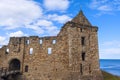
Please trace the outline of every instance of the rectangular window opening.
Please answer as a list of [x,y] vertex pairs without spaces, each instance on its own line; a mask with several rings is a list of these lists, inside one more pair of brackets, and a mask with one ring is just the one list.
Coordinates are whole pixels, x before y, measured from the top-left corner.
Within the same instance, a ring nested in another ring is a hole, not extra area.
[[33,54],[33,48],[30,48],[30,54]]
[[82,56],[81,54],[82,58],[82,61],[85,61],[85,52],[82,52]]
[[28,39],[26,43],[29,44],[30,42]]
[[40,40],[40,44],[42,44],[43,43],[41,38]]
[[80,70],[81,76],[83,74],[82,65],[81,63],[80,65]]
[[28,65],[26,65],[25,68],[25,72],[28,72]]
[[7,48],[6,50],[6,54],[8,54],[9,53],[9,49]]
[[19,38],[19,44],[21,44],[21,38]]
[[83,31],[81,27],[80,31],[82,32]]
[[52,54],[52,48],[48,48],[48,54]]
[[56,40],[55,39],[51,42],[54,44],[56,44]]
[[83,47],[85,44],[85,37],[81,37],[81,43]]

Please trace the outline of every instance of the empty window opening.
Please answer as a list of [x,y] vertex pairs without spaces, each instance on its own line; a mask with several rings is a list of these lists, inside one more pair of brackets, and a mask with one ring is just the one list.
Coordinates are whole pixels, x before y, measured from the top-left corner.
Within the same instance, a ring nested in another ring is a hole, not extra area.
[[42,44],[42,39],[40,39],[40,44]]
[[85,44],[85,37],[81,37],[81,43],[83,47]]
[[82,52],[82,56],[81,54],[82,58],[82,61],[85,61],[85,52]]
[[25,72],[28,72],[28,65],[26,65],[25,68]]
[[80,31],[82,32],[83,31],[81,27]]
[[56,40],[53,40],[52,43],[55,44],[56,42]]
[[21,44],[21,38],[19,38],[19,44]]
[[8,54],[9,53],[9,49],[7,48],[6,50],[6,54]]
[[52,48],[48,48],[48,54],[52,54]]
[[31,41],[27,40],[27,44],[31,43],[29,42]]
[[33,54],[33,48],[30,48],[30,54]]
[[7,47],[6,52],[9,52],[9,49]]
[[83,74],[82,65],[81,63],[80,65],[80,70],[81,76]]

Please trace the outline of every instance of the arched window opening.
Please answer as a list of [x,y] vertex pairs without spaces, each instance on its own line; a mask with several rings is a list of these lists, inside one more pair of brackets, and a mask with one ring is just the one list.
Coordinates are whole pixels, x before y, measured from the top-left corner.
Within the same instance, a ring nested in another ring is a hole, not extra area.
[[26,65],[25,68],[25,72],[28,72],[28,65]]
[[85,52],[82,52],[82,56],[81,54],[82,58],[82,61],[85,61]]
[[14,59],[10,61],[9,65],[9,69],[10,71],[13,70],[20,70],[20,61],[18,59]]

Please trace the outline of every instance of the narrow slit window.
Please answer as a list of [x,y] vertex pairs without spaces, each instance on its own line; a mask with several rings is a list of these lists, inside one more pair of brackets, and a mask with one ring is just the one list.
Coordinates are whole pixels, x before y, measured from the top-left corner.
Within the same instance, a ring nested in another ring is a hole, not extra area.
[[52,43],[55,44],[56,44],[56,40],[53,40]]
[[33,48],[30,48],[30,54],[33,54]]
[[48,54],[52,54],[52,48],[48,48]]
[[21,38],[19,38],[19,45],[21,42]]
[[25,72],[28,72],[28,65],[26,65],[25,68]]
[[29,42],[31,41],[27,40],[27,44],[31,43]]
[[83,73],[82,64],[80,64],[80,72],[82,76]]
[[83,47],[85,44],[85,37],[81,37],[81,43]]
[[82,58],[82,61],[85,61],[85,52],[82,52],[82,56],[81,54]]
[[80,31],[82,32],[83,31],[81,27]]
[[43,42],[41,38],[40,40],[40,44],[44,43]]

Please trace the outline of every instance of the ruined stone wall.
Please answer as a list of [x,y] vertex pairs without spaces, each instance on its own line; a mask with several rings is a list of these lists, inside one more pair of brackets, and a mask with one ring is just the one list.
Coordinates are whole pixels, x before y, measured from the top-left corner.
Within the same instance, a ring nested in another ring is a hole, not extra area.
[[[63,27],[60,32],[57,36],[49,37],[40,37],[36,36],[24,37],[13,37],[11,38],[9,43],[6,47],[2,49],[2,53],[4,53],[5,54],[3,58],[0,59],[3,60],[4,60],[4,66],[8,67],[9,69],[9,63],[12,59],[16,59],[20,60],[21,64],[21,66],[20,70],[22,71],[23,75],[22,77],[27,80],[50,80],[48,79],[55,80],[79,80],[79,79],[83,80],[92,79],[92,80],[96,80],[96,76],[95,79],[94,79],[94,75],[98,75],[97,79],[100,80],[99,77],[101,77],[101,73],[99,69],[98,52],[97,27],[91,27],[79,25],[75,24],[71,22],[67,22]],[[48,52],[48,48],[51,48],[51,52],[49,55]],[[6,55],[5,53],[6,49],[9,49],[9,51]],[[80,41],[82,41],[82,37],[84,37],[84,46],[83,43]],[[28,70],[26,73],[25,68],[27,66],[28,66]],[[32,48],[32,54],[30,50],[30,49]],[[85,53],[85,55],[84,56],[81,54]],[[6,60],[3,59],[7,58],[6,59]]]
[[[74,74],[79,76],[76,76],[77,79],[74,80],[78,80],[79,79],[84,80],[84,77],[89,77],[86,79],[90,79],[94,80],[94,76],[97,75],[99,75],[99,79],[98,77],[97,80],[103,80],[100,77],[102,76],[100,71],[99,64],[98,46],[97,33],[98,28],[97,27],[85,25],[75,24],[72,22],[68,22],[68,29],[67,27],[68,34],[69,50],[69,66],[71,69],[71,71],[74,77]],[[84,41],[81,39],[84,38]]]
[[7,59],[6,54],[6,48],[8,47],[4,46],[0,49],[0,69],[2,67],[6,67],[6,63],[5,60]]
[[[29,71],[28,72],[24,72],[24,74],[28,80],[30,79],[32,80],[36,79],[47,80],[51,79],[52,80],[62,80],[68,76],[69,71],[68,64],[69,66],[68,60],[69,56],[68,55],[68,40],[66,30],[64,27],[59,34],[58,36],[54,37],[46,37],[40,38],[36,37],[32,36],[34,37],[29,37],[28,40],[29,40],[29,44],[27,44],[25,48],[25,52],[24,67],[27,66],[29,67]],[[33,52],[31,55],[29,51],[31,49],[29,48],[33,48]],[[51,54],[48,54],[48,48],[51,48]],[[40,45],[40,40],[42,40],[42,42]],[[55,41],[55,42],[52,41],[56,40]]]
[[24,37],[11,37],[8,45],[0,49],[0,67],[7,67],[8,69],[10,68],[10,64],[12,60],[16,60],[20,61],[20,70],[22,74],[21,76],[18,76],[18,80],[102,80],[102,77],[101,72],[99,66],[98,44],[98,40],[97,33],[98,28],[90,24],[85,17],[82,12],[77,16],[81,18],[74,17],[76,18],[71,21],[67,22],[61,29],[57,36],[41,37],[36,36]]
[[23,66],[22,68],[23,62],[24,58],[23,60],[24,50],[24,41],[25,43],[24,37],[18,38],[20,37],[11,37],[8,45],[4,47],[0,48],[2,49],[0,52],[1,55],[3,55],[2,58],[3,65],[0,66],[3,67],[7,67],[5,68],[9,69],[9,63],[12,61],[10,60],[17,59],[19,60],[21,65],[21,69],[20,69],[22,72]]

